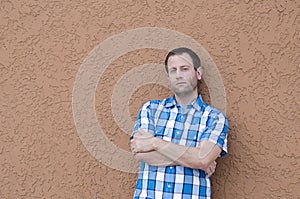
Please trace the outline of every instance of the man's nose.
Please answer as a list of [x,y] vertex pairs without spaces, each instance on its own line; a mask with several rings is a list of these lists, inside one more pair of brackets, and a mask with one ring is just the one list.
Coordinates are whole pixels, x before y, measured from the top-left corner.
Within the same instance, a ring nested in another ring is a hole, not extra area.
[[182,78],[182,71],[181,70],[177,70],[176,73],[176,77],[177,79]]

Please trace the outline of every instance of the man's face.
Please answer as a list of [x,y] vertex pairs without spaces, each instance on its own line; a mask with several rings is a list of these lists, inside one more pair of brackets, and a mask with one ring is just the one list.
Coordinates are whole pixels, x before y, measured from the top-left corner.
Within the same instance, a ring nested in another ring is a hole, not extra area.
[[188,95],[197,93],[197,86],[198,80],[200,80],[202,74],[200,70],[195,71],[193,64],[192,58],[186,53],[182,53],[184,54],[170,56],[167,63],[169,80],[172,91],[177,95]]

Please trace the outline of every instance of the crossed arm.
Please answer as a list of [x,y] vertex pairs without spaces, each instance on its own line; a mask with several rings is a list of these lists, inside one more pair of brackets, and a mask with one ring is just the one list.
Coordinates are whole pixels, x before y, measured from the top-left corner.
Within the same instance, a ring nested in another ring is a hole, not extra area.
[[198,147],[190,147],[179,145],[169,142],[163,140],[159,138],[155,137],[151,134],[140,129],[134,136],[131,142],[131,149],[134,155],[137,160],[142,161],[154,166],[162,166],[181,165],[187,167],[200,169],[206,171],[207,175],[209,176],[214,172],[216,165],[215,161],[221,152],[221,148],[215,144],[209,141],[201,141]]

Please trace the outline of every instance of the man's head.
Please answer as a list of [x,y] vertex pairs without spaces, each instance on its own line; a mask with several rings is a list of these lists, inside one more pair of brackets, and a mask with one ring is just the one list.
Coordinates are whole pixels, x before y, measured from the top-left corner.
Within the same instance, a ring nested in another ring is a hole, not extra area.
[[198,82],[202,76],[202,71],[200,65],[200,60],[198,56],[191,50],[187,48],[178,48],[169,52],[167,56],[165,61],[165,65],[168,75],[170,83],[170,86],[175,95],[177,99],[186,99],[190,102],[190,99],[194,99],[198,94],[197,90]]

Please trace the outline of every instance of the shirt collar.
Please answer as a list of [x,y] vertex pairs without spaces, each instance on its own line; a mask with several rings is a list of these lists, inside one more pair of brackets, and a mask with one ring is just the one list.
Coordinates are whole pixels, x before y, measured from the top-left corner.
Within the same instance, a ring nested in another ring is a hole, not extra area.
[[[191,102],[191,104],[193,107],[194,108],[198,111],[200,111],[202,106],[204,105],[204,103],[200,94],[199,94],[197,98]],[[177,104],[175,99],[175,95],[171,96],[173,97],[167,99],[166,102],[165,107],[172,107],[176,105]]]

